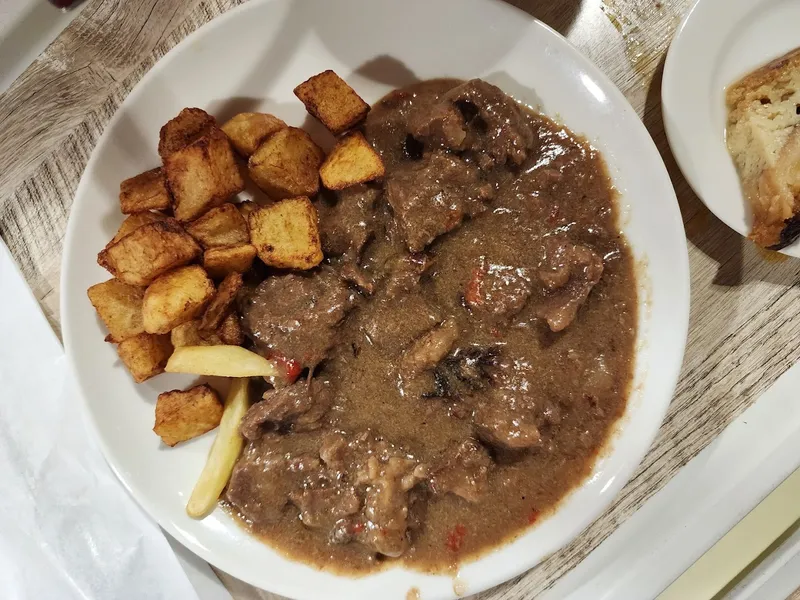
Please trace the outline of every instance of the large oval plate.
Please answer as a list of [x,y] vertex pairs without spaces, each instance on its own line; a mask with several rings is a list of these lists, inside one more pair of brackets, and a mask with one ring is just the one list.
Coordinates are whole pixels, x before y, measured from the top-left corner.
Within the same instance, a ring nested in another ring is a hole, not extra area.
[[408,0],[400,3],[369,0],[255,0],[210,23],[183,41],[147,74],[123,103],[96,147],[79,186],[68,225],[62,279],[64,340],[91,422],[110,465],[134,497],[155,520],[195,553],[228,573],[263,588],[294,598],[403,598],[411,586],[419,589],[423,599],[454,597],[453,579],[395,568],[363,578],[341,577],[290,561],[246,533],[220,509],[202,521],[191,520],[183,509],[213,439],[213,433],[169,450],[152,432],[154,403],[158,392],[186,385],[190,380],[165,374],[137,387],[118,361],[113,345],[102,342],[105,333],[86,297],[86,288],[109,277],[96,263],[96,255],[122,222],[117,199],[120,180],[157,165],[158,128],[185,106],[202,106],[221,119],[243,110],[263,110],[277,114],[291,124],[314,126],[292,93],[294,86],[316,72],[332,67],[370,102],[415,78],[484,76],[523,102],[536,106],[584,135],[603,152],[623,204],[623,225],[640,267],[640,328],[634,391],[618,431],[590,478],[565,500],[553,516],[514,541],[460,568],[458,592],[472,594],[518,575],[570,541],[609,505],[641,460],[654,437],[670,402],[682,360],[688,321],[688,265],[684,233],[673,189],[657,150],[634,111],[613,84],[557,33],[508,5],[490,0]]

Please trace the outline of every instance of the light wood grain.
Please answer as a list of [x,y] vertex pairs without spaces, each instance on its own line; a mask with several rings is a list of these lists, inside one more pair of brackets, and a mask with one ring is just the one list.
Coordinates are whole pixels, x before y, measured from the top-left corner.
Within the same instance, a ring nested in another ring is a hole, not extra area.
[[[690,335],[683,370],[674,401],[658,437],[639,469],[609,510],[570,545],[518,579],[480,595],[481,600],[533,598],[581,560],[759,396],[785,370],[800,357],[800,320],[794,318],[799,295],[800,260],[775,261],[719,222],[701,204],[678,171],[666,142],[660,109],[660,81],[664,55],[674,31],[692,0],[509,0],[562,32],[616,82],[642,117],[665,160],[677,192],[686,228],[691,267],[692,303]],[[91,0],[78,18],[0,99],[0,231],[54,326],[58,328],[58,277],[62,240],[72,197],[81,173],[102,130],[128,92],[150,67],[183,37],[207,21],[241,2],[237,0],[174,1],[142,0],[135,2]],[[277,598],[220,574],[236,598]]]

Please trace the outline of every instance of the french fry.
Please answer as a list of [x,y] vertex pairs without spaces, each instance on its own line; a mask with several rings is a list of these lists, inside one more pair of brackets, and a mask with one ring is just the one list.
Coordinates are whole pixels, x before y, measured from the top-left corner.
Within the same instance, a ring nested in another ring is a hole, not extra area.
[[255,353],[238,346],[225,345],[215,346],[186,346],[175,349],[166,366],[166,372],[198,375],[232,377],[269,377],[278,375],[279,371],[274,363]]
[[249,378],[235,378],[231,383],[230,390],[224,404],[224,409],[217,434],[209,453],[207,461],[193,490],[186,508],[187,513],[190,517],[198,519],[203,517],[213,510],[221,493],[228,481],[243,446],[243,439],[239,432],[239,425],[249,406],[248,390]]

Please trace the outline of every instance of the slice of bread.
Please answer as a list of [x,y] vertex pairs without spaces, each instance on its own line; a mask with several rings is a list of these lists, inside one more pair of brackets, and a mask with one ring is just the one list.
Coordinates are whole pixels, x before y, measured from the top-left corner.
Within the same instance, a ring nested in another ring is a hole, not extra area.
[[780,249],[792,243],[800,234],[800,48],[760,68],[730,87],[726,96],[728,110],[727,147],[736,164],[744,190],[753,211],[753,224],[750,238],[761,246],[773,249]]

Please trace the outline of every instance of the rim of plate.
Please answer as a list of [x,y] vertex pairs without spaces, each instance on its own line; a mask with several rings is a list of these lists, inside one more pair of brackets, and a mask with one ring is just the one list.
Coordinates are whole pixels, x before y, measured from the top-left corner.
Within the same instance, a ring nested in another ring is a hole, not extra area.
[[[631,453],[614,472],[603,491],[604,498],[599,498],[592,508],[582,513],[549,552],[528,559],[523,566],[503,563],[492,565],[495,569],[481,577],[480,582],[469,581],[469,594],[478,593],[507,581],[531,569],[549,555],[570,543],[611,504],[643,459],[664,419],[680,374],[688,334],[690,294],[688,253],[684,244],[683,251],[673,258],[676,271],[685,274],[676,293],[678,301],[674,306],[675,322],[683,324],[676,333],[681,350],[663,374],[671,394],[660,403],[650,408],[652,417],[647,419],[647,427],[640,430],[636,451]],[[162,527],[193,553],[224,571],[254,586],[299,600],[311,600],[317,596],[304,585],[276,583],[272,580],[266,588],[264,581],[241,569],[226,556],[215,553],[175,526],[166,511],[153,502],[124,476],[90,407],[76,360],[75,338],[69,318],[61,321],[68,363],[81,401],[81,409],[108,463],[118,479],[139,505]],[[665,225],[683,233],[683,224],[674,190],[657,148],[643,124],[623,94],[608,77],[558,32],[521,10],[500,0],[482,0],[498,9],[517,14],[526,19],[530,27],[537,27],[558,41],[560,49],[566,53],[570,62],[578,65],[603,85],[602,91],[632,119],[631,124],[652,153],[653,165],[659,172],[672,205],[670,212],[672,222]],[[80,198],[89,184],[88,177],[110,137],[110,132],[125,112],[125,107],[139,96],[153,77],[168,65],[175,56],[209,31],[223,26],[248,11],[278,0],[251,0],[226,12],[200,27],[178,43],[153,66],[134,87],[109,121],[91,154],[72,201]],[[80,224],[70,215],[65,236],[60,287],[64,290],[72,272],[68,251],[79,232]],[[499,550],[514,543],[515,537],[461,565],[466,566],[480,564]],[[69,315],[71,303],[79,300],[64,292],[60,304],[61,315]],[[348,580],[367,579],[372,575],[357,578],[331,573],[334,577]],[[420,574],[415,570],[398,567],[404,573]],[[622,427],[627,415],[623,415],[616,425]],[[459,595],[454,592],[439,597],[455,598]],[[303,564],[281,555],[285,561]],[[605,452],[614,453],[608,443]],[[642,286],[641,273],[637,285]],[[522,536],[534,531],[529,529]]]

